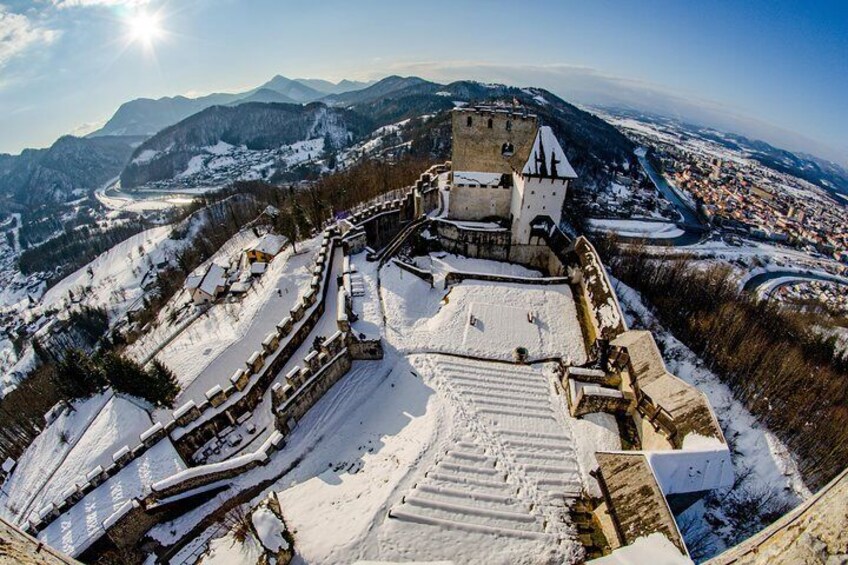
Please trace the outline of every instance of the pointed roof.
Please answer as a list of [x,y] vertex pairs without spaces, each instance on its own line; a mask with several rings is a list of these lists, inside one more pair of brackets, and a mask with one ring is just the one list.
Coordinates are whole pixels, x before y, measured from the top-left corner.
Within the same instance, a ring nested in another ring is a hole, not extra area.
[[546,126],[541,126],[538,131],[529,156],[522,171],[522,175],[546,178],[573,179],[577,178],[577,174],[570,164],[563,150],[550,127]]

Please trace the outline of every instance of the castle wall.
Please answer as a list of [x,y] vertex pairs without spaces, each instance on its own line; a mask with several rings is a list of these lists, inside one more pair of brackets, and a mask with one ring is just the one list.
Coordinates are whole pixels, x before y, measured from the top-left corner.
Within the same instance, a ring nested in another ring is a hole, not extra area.
[[[488,110],[459,109],[452,111],[452,170],[457,171],[480,171],[510,173],[515,169],[521,170],[525,163],[521,162],[531,151],[538,127],[538,122],[536,116],[514,113],[507,109]],[[510,143],[514,149],[512,156],[503,156],[502,149],[504,143]],[[487,127],[490,119],[493,127]],[[467,125],[470,117],[471,125]]]
[[497,187],[459,186],[454,185],[451,189],[449,207],[449,218],[475,221],[493,217],[509,218],[510,212],[511,190],[507,187]]
[[511,235],[508,230],[479,230],[463,229],[449,222],[435,221],[432,226],[444,250],[449,252],[475,258],[505,261],[509,258]]

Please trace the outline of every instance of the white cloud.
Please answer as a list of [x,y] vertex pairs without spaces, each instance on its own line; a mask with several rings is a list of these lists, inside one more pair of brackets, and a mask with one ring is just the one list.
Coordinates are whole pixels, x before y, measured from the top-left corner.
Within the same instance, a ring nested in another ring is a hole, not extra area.
[[0,68],[4,67],[10,61],[32,48],[50,44],[58,37],[59,32],[41,26],[31,20],[26,15],[9,12],[6,7],[0,4]]

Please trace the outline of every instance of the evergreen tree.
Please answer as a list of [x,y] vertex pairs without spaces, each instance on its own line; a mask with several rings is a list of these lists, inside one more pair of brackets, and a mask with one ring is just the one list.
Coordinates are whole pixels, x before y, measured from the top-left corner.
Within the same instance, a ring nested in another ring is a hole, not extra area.
[[151,385],[151,389],[155,392],[156,399],[151,401],[158,406],[163,406],[172,407],[175,399],[180,389],[179,385],[173,372],[162,363],[154,359],[151,365],[147,372]]
[[100,360],[103,371],[112,387],[117,391],[149,400],[155,403],[155,397],[145,371],[137,362],[110,351],[104,354]]
[[65,354],[64,358],[59,362],[55,376],[56,385],[62,394],[71,399],[84,398],[101,391],[105,386],[106,382],[103,371],[86,353],[78,349],[69,349]]
[[295,225],[300,236],[306,238],[310,232],[311,226],[302,208],[296,203],[293,204],[292,214]]
[[280,212],[276,219],[276,228],[278,232],[288,238],[292,245],[293,251],[297,254],[296,244],[297,236],[298,236],[296,223],[292,214],[289,209],[285,208],[280,211]]

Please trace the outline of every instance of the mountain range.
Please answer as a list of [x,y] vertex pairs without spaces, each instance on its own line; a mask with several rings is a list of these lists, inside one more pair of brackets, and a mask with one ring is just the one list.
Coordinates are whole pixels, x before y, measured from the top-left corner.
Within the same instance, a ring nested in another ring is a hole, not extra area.
[[159,132],[138,147],[121,175],[122,186],[127,190],[149,183],[179,179],[184,182],[193,175],[200,175],[201,185],[211,179],[224,180],[220,172],[224,168],[237,169],[240,173],[270,180],[272,175],[304,161],[291,156],[292,145],[313,140],[323,142],[310,145],[310,160],[325,156],[330,163],[345,149],[386,129],[390,130],[396,145],[408,145],[407,151],[426,151],[431,158],[447,159],[450,143],[448,112],[456,106],[473,103],[520,103],[527,111],[538,114],[543,122],[551,126],[564,143],[569,158],[577,169],[590,177],[632,159],[632,145],[620,132],[602,120],[567,103],[549,92],[539,89],[526,89],[464,81],[443,85],[412,77],[391,76],[363,89],[324,97],[306,105],[283,103],[243,103],[234,108],[219,106],[209,108]]
[[344,80],[336,84],[327,81],[304,79],[294,80],[278,75],[255,89],[240,93],[216,93],[196,98],[188,98],[183,96],[167,97],[156,99],[141,98],[122,104],[102,128],[89,134],[88,137],[94,137],[112,135],[152,135],[163,129],[207,108],[218,105],[234,105],[251,102],[308,103],[331,95],[335,95],[369,86],[371,84]]
[[[566,102],[544,89],[519,88],[468,81],[441,84],[414,77],[390,76],[371,84],[342,81],[336,84],[316,79],[289,79],[279,75],[251,90],[236,94],[218,93],[192,99],[184,96],[133,100],[122,105],[102,128],[84,138],[65,136],[48,149],[23,151],[21,155],[0,155],[0,211],[19,210],[38,204],[68,200],[76,189],[91,190],[119,174],[125,189],[185,177],[211,163],[216,169],[215,185],[240,178],[281,179],[296,180],[295,167],[321,159],[333,164],[343,151],[376,136],[383,126],[396,127],[391,142],[410,151],[428,152],[432,158],[447,158],[450,145],[448,111],[458,105],[482,103],[521,104],[551,126],[562,142],[582,181],[590,185],[617,165],[632,160],[632,145],[620,132],[601,119]],[[844,190],[848,185],[848,174],[838,166],[736,136],[724,136],[725,143],[747,143],[768,163],[829,189]],[[213,161],[216,151],[235,149]],[[401,128],[391,125],[415,119]],[[241,159],[241,166],[228,166]]]

